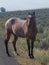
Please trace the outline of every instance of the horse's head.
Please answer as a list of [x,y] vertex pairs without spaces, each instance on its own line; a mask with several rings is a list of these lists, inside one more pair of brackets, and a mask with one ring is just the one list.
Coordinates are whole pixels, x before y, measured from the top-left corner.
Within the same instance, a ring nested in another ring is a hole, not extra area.
[[33,17],[35,18],[35,12],[35,11],[31,13],[28,13],[28,17],[30,18],[34,18]]
[[35,10],[33,13],[29,13],[28,16],[28,17],[30,21],[29,26],[32,30],[36,25],[35,14]]

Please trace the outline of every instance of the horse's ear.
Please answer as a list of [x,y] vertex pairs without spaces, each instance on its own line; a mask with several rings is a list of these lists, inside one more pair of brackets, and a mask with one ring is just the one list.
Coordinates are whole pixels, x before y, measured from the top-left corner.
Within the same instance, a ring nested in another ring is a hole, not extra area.
[[35,11],[33,11],[33,15],[35,15]]

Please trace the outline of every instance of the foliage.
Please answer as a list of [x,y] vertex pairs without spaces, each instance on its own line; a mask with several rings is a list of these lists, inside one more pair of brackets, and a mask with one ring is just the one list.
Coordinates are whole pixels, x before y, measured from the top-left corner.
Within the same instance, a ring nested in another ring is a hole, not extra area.
[[1,12],[6,12],[6,9],[3,7],[0,8]]

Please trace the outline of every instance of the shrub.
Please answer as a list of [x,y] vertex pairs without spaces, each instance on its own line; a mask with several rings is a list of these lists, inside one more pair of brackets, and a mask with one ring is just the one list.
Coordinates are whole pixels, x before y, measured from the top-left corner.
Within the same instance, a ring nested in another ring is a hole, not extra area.
[[45,38],[40,41],[39,48],[44,49],[48,49],[49,47],[49,37]]

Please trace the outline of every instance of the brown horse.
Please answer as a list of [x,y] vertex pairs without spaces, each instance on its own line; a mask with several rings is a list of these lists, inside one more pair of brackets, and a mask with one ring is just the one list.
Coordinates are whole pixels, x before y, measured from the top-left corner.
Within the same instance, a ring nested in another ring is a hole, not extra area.
[[[18,55],[19,55],[16,48],[16,42],[19,36],[20,37],[26,38],[28,47],[28,54],[30,58],[34,58],[33,53],[33,48],[34,42],[36,38],[37,32],[36,22],[35,17],[35,12],[32,13],[30,13],[27,18],[26,20],[23,20],[19,18],[13,17],[7,20],[5,24],[5,29],[6,35],[5,42],[6,52],[8,56],[12,56],[9,54],[8,47],[8,42],[10,38],[10,37],[12,33],[14,37],[13,44],[14,49],[17,54]],[[31,44],[30,42],[31,39]]]

